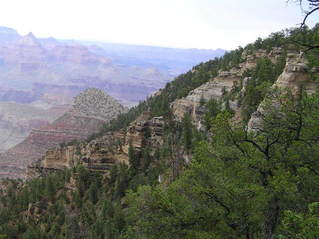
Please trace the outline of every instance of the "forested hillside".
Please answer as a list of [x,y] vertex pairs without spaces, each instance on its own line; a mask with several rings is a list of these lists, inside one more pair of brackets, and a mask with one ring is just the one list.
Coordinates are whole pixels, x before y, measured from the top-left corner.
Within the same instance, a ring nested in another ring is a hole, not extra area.
[[[319,41],[319,25],[310,30],[306,27],[274,33],[266,39],[257,39],[254,43],[227,53],[222,57],[201,64],[180,76],[143,102],[104,126],[100,133],[92,136],[85,142],[74,142],[58,148],[58,152],[70,149],[75,151],[72,166],[64,170],[48,166],[45,161],[31,168],[39,171],[41,176],[25,182],[10,180],[3,181],[0,199],[0,238],[38,239],[47,238],[90,238],[94,239],[115,238],[175,239],[180,238],[218,239],[227,238],[276,238],[280,239],[297,238],[317,239],[319,234],[319,120],[319,94],[317,90],[319,63],[319,48],[308,48]],[[111,162],[112,167],[94,171],[94,157],[100,157],[99,165]],[[126,155],[127,160],[116,160],[117,155]]]

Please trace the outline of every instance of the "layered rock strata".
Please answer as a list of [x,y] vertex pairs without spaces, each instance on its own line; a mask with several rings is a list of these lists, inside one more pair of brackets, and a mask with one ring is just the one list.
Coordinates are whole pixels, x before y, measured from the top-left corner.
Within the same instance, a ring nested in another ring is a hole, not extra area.
[[[202,122],[205,111],[201,104],[201,100],[208,101],[211,99],[221,100],[224,94],[231,91],[235,84],[239,84],[240,81],[243,80],[243,92],[245,89],[245,85],[250,78],[243,79],[243,74],[248,70],[250,70],[257,66],[258,59],[265,57],[269,58],[271,61],[275,62],[282,54],[281,48],[274,48],[268,53],[264,50],[257,50],[254,54],[250,54],[246,51],[243,52],[241,57],[243,62],[228,71],[220,71],[217,76],[206,83],[197,88],[192,91],[185,97],[181,99],[176,100],[171,104],[171,108],[176,120],[181,121],[185,113],[189,113],[198,129],[201,129],[203,126]],[[238,110],[237,101],[235,100],[229,102],[229,106],[236,111]]]
[[[293,96],[298,96],[302,87],[306,93],[310,94],[314,93],[317,89],[318,83],[313,80],[310,73],[313,73],[319,75],[319,70],[315,68],[310,70],[307,59],[301,54],[291,53],[288,54],[285,67],[282,73],[272,87],[274,89],[282,90],[291,92]],[[248,123],[248,131],[257,131],[262,128],[262,116],[269,106],[267,106],[268,101],[263,101],[259,106],[256,112],[253,113]],[[270,103],[275,108],[278,104],[274,98]]]
[[[92,134],[98,132],[101,126],[121,113],[125,113],[126,109],[112,98],[108,95],[100,90],[94,89],[89,89],[76,97],[75,102],[71,110],[70,110],[52,123],[38,129],[34,129],[24,141],[12,148],[2,155],[0,162],[0,173],[4,175],[16,177],[25,175],[26,166],[38,159],[49,149],[57,146],[62,143],[66,143],[75,140],[84,140]],[[86,110],[90,107],[90,111]]]
[[[151,117],[150,113],[145,112],[130,124],[126,132],[122,131],[107,134],[102,137],[93,140],[87,143],[83,142],[67,146],[61,146],[47,150],[43,157],[36,162],[28,166],[28,177],[30,178],[41,175],[51,171],[60,170],[66,168],[71,168],[80,164],[92,171],[97,171],[107,173],[109,173],[112,166],[117,163],[129,164],[128,152],[131,145],[137,153],[139,151],[147,144],[152,145],[155,147],[159,147],[163,142],[164,121],[162,117]],[[146,131],[148,135],[147,140],[145,140]]]

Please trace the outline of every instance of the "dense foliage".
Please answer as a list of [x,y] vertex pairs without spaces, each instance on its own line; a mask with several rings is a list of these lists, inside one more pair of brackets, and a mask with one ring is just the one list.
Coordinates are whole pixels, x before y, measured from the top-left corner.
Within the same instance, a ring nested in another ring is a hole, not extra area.
[[[306,238],[317,238],[319,227],[318,215],[319,177],[319,146],[317,137],[319,128],[318,122],[319,110],[319,94],[309,97],[305,96],[297,102],[290,94],[274,93],[265,107],[269,108],[274,97],[280,98],[280,107],[267,112],[264,117],[263,131],[256,133],[250,133],[241,128],[237,128],[231,125],[229,113],[222,112],[215,117],[211,130],[213,137],[211,141],[202,141],[197,147],[192,163],[183,173],[180,177],[167,187],[160,185],[156,187],[145,186],[139,188],[138,192],[130,192],[127,197],[130,205],[128,213],[129,225],[127,233],[130,238],[272,238],[294,238],[290,234],[299,234]],[[306,226],[303,219],[313,222]],[[282,113],[282,118],[278,121],[278,112]]]

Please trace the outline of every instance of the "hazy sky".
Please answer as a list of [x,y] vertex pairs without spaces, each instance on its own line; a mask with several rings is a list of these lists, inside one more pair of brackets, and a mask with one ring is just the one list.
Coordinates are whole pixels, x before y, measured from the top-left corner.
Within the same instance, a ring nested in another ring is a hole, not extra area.
[[[57,38],[69,39],[96,40],[112,42],[192,48],[219,48],[232,49],[240,45],[244,45],[255,40],[259,36],[264,37],[275,31],[294,26],[302,20],[301,9],[294,4],[287,4],[285,0],[3,0],[0,6],[0,25],[15,28],[23,35],[31,31],[38,37],[44,37],[53,36]],[[312,17],[311,22],[319,21],[319,15]]]

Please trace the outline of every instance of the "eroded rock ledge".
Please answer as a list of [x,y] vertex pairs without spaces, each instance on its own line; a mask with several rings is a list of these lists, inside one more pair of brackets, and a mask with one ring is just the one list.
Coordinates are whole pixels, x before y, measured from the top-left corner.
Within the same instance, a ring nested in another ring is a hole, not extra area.
[[[119,163],[129,164],[128,151],[131,144],[135,151],[139,151],[143,148],[145,144],[152,145],[155,147],[160,147],[163,142],[164,121],[162,117],[151,117],[150,112],[145,112],[129,125],[127,132],[121,131],[107,134],[102,137],[93,140],[89,142],[82,142],[68,146],[64,145],[47,150],[44,156],[36,162],[28,166],[28,178],[44,175],[49,172],[73,167],[80,164],[92,171],[98,171],[108,173],[114,164]],[[145,134],[148,134],[147,140],[145,140]]]

